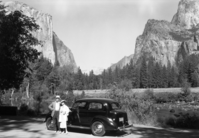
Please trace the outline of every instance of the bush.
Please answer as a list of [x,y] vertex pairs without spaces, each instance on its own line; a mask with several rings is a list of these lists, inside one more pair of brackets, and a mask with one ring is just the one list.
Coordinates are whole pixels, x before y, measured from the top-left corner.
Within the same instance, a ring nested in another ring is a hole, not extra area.
[[189,83],[185,80],[184,79],[182,86],[181,90],[182,90],[183,93],[182,94],[183,97],[186,97],[190,95],[191,93],[190,87],[190,83]]
[[19,109],[19,114],[22,115],[27,115],[28,107],[28,105],[24,103],[22,104],[21,105]]
[[[123,109],[128,112],[128,115],[131,120],[133,123],[144,124],[155,125],[156,123],[156,116],[155,111],[154,104],[153,100],[149,99],[145,99],[137,97],[136,96],[135,94],[131,96],[128,95],[126,91],[121,89],[114,88],[109,91],[109,97],[107,97],[113,99],[118,102],[119,102]],[[153,92],[150,91],[149,94],[151,96]],[[147,91],[146,93],[148,94]]]
[[141,96],[142,99],[145,100],[154,100],[154,94],[153,89],[148,89],[146,90],[145,90],[143,94]]
[[49,98],[50,96],[51,95],[47,92],[43,92],[41,96],[42,96],[42,99],[46,99],[45,100]]
[[84,98],[85,96],[85,91],[82,91],[81,96],[79,97]]
[[162,103],[173,103],[179,100],[179,98],[178,94],[173,93],[169,92],[165,92],[163,93],[156,93],[154,96],[155,103],[159,103],[157,104]]
[[165,123],[167,124],[165,125],[171,126],[177,128],[182,128],[197,129],[199,128],[199,112],[197,111],[190,110],[188,111],[181,111],[177,113],[174,114],[168,118],[167,119]]
[[122,80],[118,86],[118,88],[123,90],[128,91],[131,89],[132,89],[132,82],[130,80],[126,79],[124,80]]
[[50,112],[50,109],[47,107],[52,103],[50,102],[49,102],[45,100],[46,101],[42,101],[40,105],[40,113],[42,114],[46,114]]

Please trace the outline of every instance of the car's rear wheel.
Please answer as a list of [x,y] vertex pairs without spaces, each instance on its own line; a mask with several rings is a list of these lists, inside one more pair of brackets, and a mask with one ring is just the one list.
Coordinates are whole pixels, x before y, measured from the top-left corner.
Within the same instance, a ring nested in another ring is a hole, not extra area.
[[54,126],[53,128],[52,119],[53,118],[48,118],[46,121],[46,128],[49,130],[53,130]]
[[106,132],[105,128],[102,122],[98,121],[96,121],[92,123],[91,128],[92,134],[96,136],[104,136]]

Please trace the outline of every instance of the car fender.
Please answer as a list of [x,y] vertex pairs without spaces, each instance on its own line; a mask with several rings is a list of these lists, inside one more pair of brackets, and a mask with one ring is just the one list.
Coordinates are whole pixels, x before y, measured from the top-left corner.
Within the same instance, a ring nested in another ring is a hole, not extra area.
[[96,116],[92,119],[92,123],[96,121],[99,121],[103,123],[106,130],[112,130],[117,128],[116,124],[115,123],[111,124],[107,117],[103,116]]

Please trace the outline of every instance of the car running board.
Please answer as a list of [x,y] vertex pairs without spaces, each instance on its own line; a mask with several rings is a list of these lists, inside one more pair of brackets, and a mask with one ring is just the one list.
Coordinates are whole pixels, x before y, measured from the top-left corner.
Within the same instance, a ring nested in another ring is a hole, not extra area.
[[66,126],[72,128],[85,129],[90,129],[90,127],[80,126],[72,125],[68,125]]

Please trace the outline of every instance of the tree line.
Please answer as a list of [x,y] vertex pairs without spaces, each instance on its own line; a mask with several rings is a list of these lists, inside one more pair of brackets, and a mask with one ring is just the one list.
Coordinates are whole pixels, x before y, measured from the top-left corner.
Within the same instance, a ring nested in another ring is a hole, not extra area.
[[99,75],[95,75],[91,70],[89,74],[83,74],[80,68],[78,70],[77,74],[74,74],[74,84],[73,88],[76,89],[80,90],[89,89],[107,89],[111,87],[113,85],[121,86],[122,85],[127,85],[127,87],[132,88],[165,88],[180,87],[185,84],[183,83],[187,83],[192,87],[198,87],[199,85],[199,55],[195,54],[194,54],[187,56],[183,61],[176,65],[171,65],[169,62],[166,67],[156,61],[152,58],[148,58],[143,57],[139,65],[135,66],[132,61],[123,68],[121,69],[117,67],[116,68],[115,70],[111,70],[111,68],[107,69],[109,70],[105,70]]

